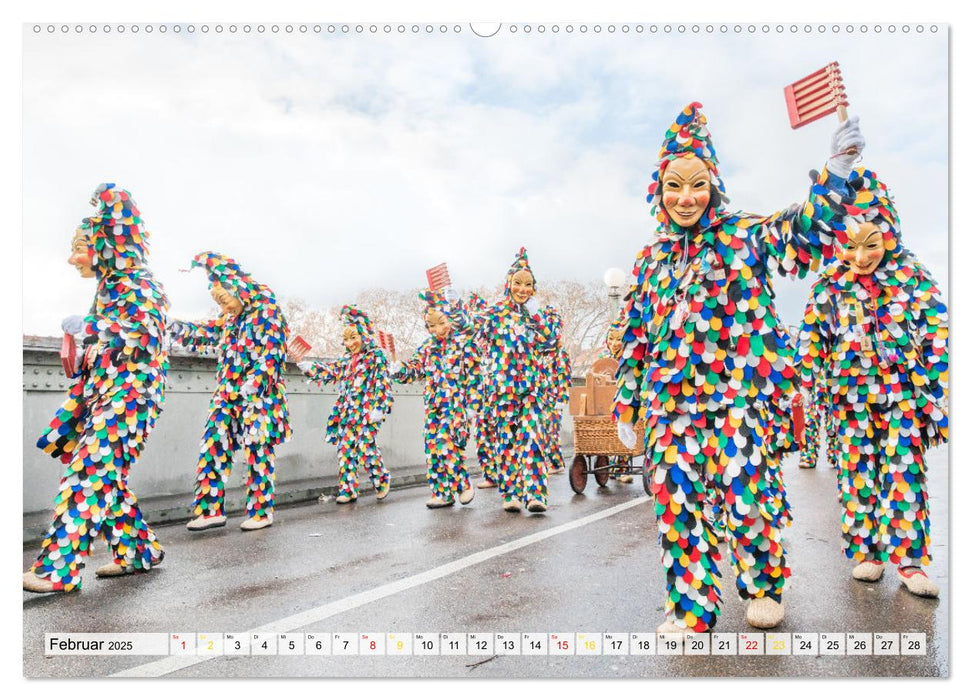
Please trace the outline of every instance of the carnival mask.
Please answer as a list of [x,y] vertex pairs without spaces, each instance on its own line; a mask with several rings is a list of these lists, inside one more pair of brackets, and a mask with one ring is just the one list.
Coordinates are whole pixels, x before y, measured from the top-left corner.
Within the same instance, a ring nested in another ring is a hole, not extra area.
[[510,285],[510,290],[513,301],[519,304],[524,304],[531,298],[534,292],[534,281],[531,273],[526,270],[518,270],[512,277]]
[[425,316],[425,322],[428,330],[436,339],[443,340],[448,337],[451,331],[451,325],[447,316],[442,312],[436,309],[432,309],[427,312]]
[[840,258],[856,276],[869,275],[878,267],[885,253],[885,249],[882,232],[873,222],[864,222],[860,223],[852,219],[847,219],[847,240],[840,248]]
[[214,300],[220,307],[223,313],[231,317],[237,316],[242,310],[243,306],[242,302],[227,289],[216,283],[211,288],[211,295]]
[[82,278],[90,278],[95,276],[92,259],[89,253],[89,239],[82,229],[77,229],[71,244],[71,256],[67,259],[68,263],[75,267]]
[[662,180],[662,203],[670,218],[681,227],[690,227],[697,223],[708,208],[711,196],[711,178],[707,167],[701,159],[690,157],[681,157],[669,162],[664,170]]
[[353,326],[346,326],[343,332],[343,344],[346,350],[352,355],[357,354],[361,351],[363,344],[361,336],[357,329]]
[[612,330],[608,333],[606,342],[608,351],[612,357],[619,358],[623,348],[623,344],[622,333],[618,330]]

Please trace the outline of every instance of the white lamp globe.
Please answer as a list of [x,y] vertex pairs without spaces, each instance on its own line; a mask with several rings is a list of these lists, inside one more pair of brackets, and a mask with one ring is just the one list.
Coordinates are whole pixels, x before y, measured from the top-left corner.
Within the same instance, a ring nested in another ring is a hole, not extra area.
[[603,278],[605,285],[610,288],[614,288],[622,286],[626,278],[625,274],[621,269],[613,267],[606,270]]

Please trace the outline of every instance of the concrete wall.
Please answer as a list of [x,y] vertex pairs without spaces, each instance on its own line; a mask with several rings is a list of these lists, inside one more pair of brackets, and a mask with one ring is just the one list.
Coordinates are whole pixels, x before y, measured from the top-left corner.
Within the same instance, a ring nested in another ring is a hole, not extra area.
[[[128,482],[151,522],[188,518],[200,437],[205,423],[216,370],[215,358],[172,354],[164,409]],[[64,377],[57,352],[53,348],[25,347],[23,353],[23,506],[25,539],[34,539],[45,529],[64,465],[36,448],[35,443],[69,389],[69,381]],[[288,365],[287,386],[293,437],[276,451],[277,504],[311,499],[337,484],[336,447],[324,442],[324,424],[337,397],[334,387],[319,388],[308,383],[294,365]],[[422,385],[394,385],[394,407],[377,438],[387,467],[391,471],[393,487],[424,482],[423,413]],[[236,468],[227,483],[229,511],[239,510],[243,505],[246,468]],[[564,447],[572,441],[572,422],[564,420]],[[466,463],[475,464],[474,445],[472,441]],[[362,487],[368,484],[366,473],[357,474]]]

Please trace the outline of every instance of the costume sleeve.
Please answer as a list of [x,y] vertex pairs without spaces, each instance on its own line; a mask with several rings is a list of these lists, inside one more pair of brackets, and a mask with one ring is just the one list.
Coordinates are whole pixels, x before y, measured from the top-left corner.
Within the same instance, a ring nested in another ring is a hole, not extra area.
[[770,270],[784,275],[802,278],[810,271],[817,271],[823,263],[832,259],[834,254],[834,239],[833,220],[837,218],[840,194],[846,191],[846,184],[843,179],[831,174],[824,168],[822,173],[816,175],[807,200],[803,204],[795,205],[761,220],[760,242],[763,256],[767,261]]
[[557,401],[562,403],[569,401],[569,389],[571,385],[572,369],[570,355],[565,349],[560,348],[556,356],[556,377]]
[[425,378],[425,353],[427,345],[427,340],[414,353],[411,358],[404,362],[401,368],[391,375],[391,379],[402,384],[408,384]]
[[621,316],[625,325],[621,326],[624,346],[620,357],[616,376],[617,388],[613,404],[613,417],[615,421],[633,423],[638,419],[640,407],[640,389],[646,368],[647,359],[651,350],[648,328],[652,311],[646,308],[646,304],[649,266],[649,248],[645,247],[637,256],[633,273],[635,281],[626,298],[626,304]]
[[[140,284],[136,281],[129,286],[128,293],[113,294],[109,303],[99,304],[95,312],[86,317],[84,346],[97,345],[99,352],[95,364],[103,369],[113,366],[149,363],[161,353],[165,332],[166,318],[164,310],[165,300],[153,285]],[[115,381],[101,382],[101,394],[108,393],[115,385]],[[118,290],[123,290],[123,283],[119,283]]]
[[947,440],[948,414],[947,400],[949,359],[948,352],[948,310],[934,281],[919,264],[916,268],[917,276],[913,299],[917,312],[917,336],[914,340],[920,348],[921,364],[916,368],[912,381],[930,400],[930,405],[917,406],[929,418],[928,447]]
[[282,379],[286,360],[286,339],[287,329],[285,320],[276,303],[261,306],[253,322],[253,328],[247,329],[252,333],[253,343],[250,353],[250,366],[240,384],[254,383],[258,394],[263,394]]
[[170,335],[173,342],[177,343],[187,350],[198,352],[217,348],[222,340],[223,320],[221,318],[199,323],[177,320],[171,322]]
[[376,360],[371,380],[374,397],[373,408],[381,411],[385,416],[391,413],[393,401],[392,387],[390,374],[388,370],[388,361],[383,351],[379,349],[374,350]]
[[526,327],[532,331],[533,335],[533,347],[541,353],[546,353],[555,351],[561,335],[560,329],[555,327],[551,319],[540,311],[535,314],[530,314],[523,305],[522,310],[522,314]]
[[463,370],[462,379],[465,383],[466,409],[470,409],[478,413],[482,411],[481,372],[481,353],[474,333],[471,332],[463,336],[462,342],[463,346]]
[[803,324],[799,333],[794,364],[799,377],[800,386],[814,396],[814,389],[819,377],[825,376],[832,343],[831,323],[832,319],[832,303],[825,284],[820,283],[815,286],[808,301],[804,314]]
[[306,376],[312,381],[322,386],[335,383],[340,380],[342,366],[346,361],[346,357],[341,359],[329,362],[317,361],[312,362],[310,368],[305,371]]

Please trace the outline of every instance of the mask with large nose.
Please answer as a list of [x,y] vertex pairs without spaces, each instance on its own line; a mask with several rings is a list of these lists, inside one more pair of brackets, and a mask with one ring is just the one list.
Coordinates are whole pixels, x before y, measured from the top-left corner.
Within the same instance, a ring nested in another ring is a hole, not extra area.
[[680,226],[685,228],[693,226],[701,219],[708,207],[711,199],[711,178],[707,167],[701,159],[692,157],[680,157],[669,162],[664,171],[661,182],[662,204],[671,219]]

